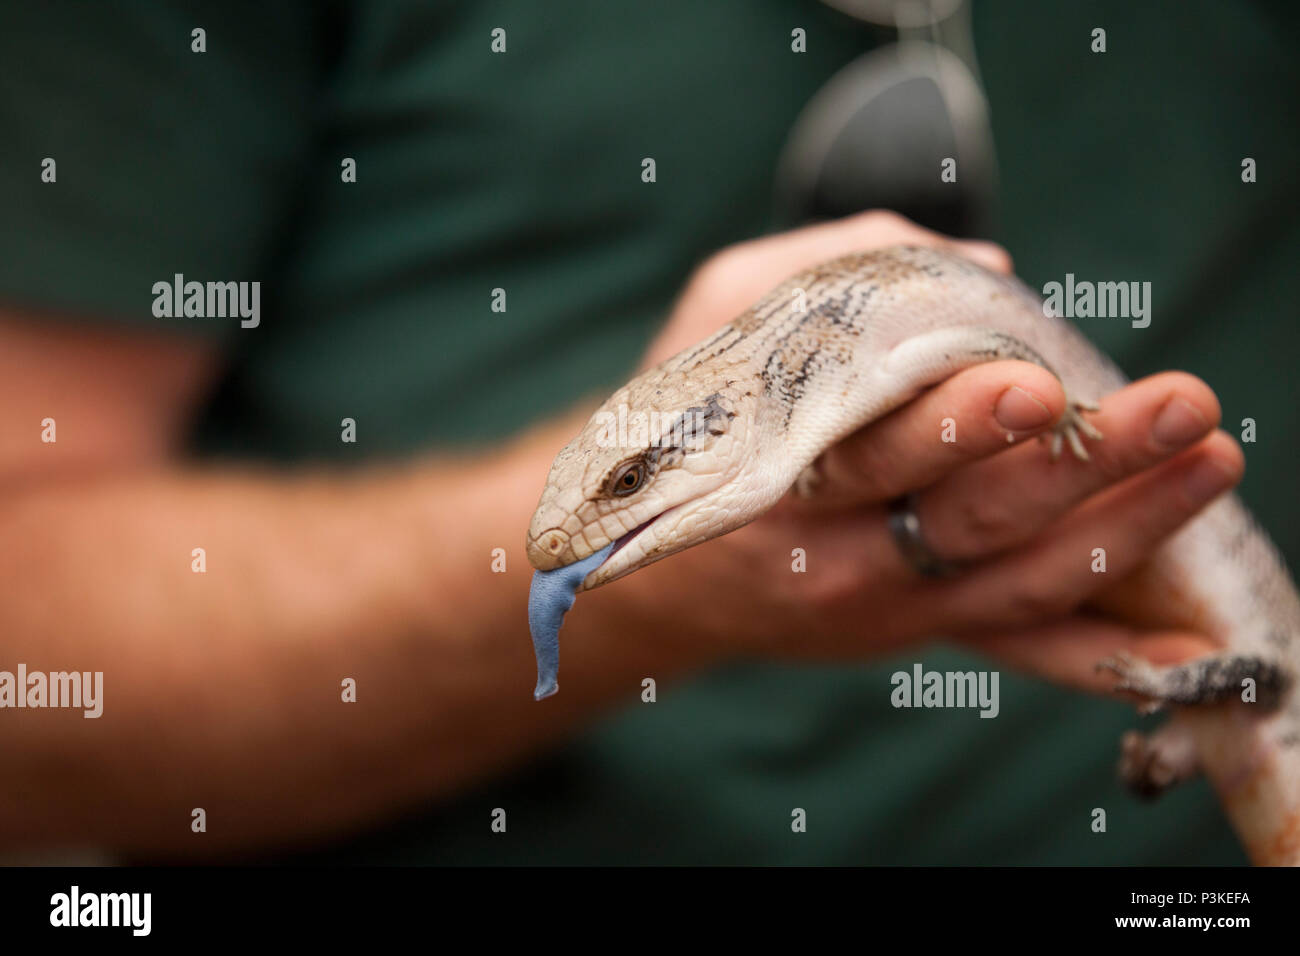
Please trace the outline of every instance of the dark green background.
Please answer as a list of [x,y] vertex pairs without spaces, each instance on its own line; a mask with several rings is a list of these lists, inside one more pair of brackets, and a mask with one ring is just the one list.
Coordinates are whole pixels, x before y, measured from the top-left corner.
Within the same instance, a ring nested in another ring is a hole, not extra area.
[[[0,14],[0,210],[0,294],[8,304],[209,336],[225,350],[230,367],[193,435],[196,452],[292,462],[400,455],[433,446],[493,441],[624,378],[693,266],[714,248],[770,229],[775,157],[800,107],[831,75],[882,36],[816,3],[791,0],[507,3],[376,0],[355,3],[9,4]],[[868,667],[741,666],[698,679],[601,722],[558,754],[458,801],[312,859],[429,862],[1081,863],[1242,863],[1206,784],[1186,786],[1154,807],[1135,803],[1113,779],[1118,735],[1137,722],[1129,709],[1003,674],[1001,715],[891,709],[888,675],[911,657]],[[975,4],[976,48],[991,101],[1001,180],[998,234],[1032,286],[1054,279],[1151,280],[1155,319],[1141,332],[1116,319],[1083,324],[1134,375],[1176,366],[1201,374],[1221,395],[1227,422],[1260,421],[1243,491],[1293,561],[1300,553],[1293,480],[1299,424],[1291,395],[1296,348],[1297,175],[1295,17],[1284,4],[1190,2],[1065,4],[1024,1]],[[177,272],[198,280],[262,280],[262,327],[244,332],[235,321],[153,319],[151,285]],[[939,650],[924,656],[931,669],[985,666],[968,656]],[[337,441],[341,417],[358,420],[358,445]],[[42,157],[58,159],[58,185],[38,183]],[[489,833],[489,811],[508,808],[509,834]],[[192,27],[208,30],[208,54],[188,52]],[[489,32],[507,28],[508,54],[490,54]],[[1241,157],[1258,160],[1260,182],[1240,182]],[[341,157],[357,159],[358,183],[339,182]],[[808,30],[808,53],[790,53],[790,29]],[[790,833],[790,809],[808,810],[808,833]],[[1089,53],[1091,29],[1107,29],[1108,53]],[[1090,832],[1091,808],[1107,808],[1109,832]],[[655,157],[659,182],[641,183],[640,160]],[[493,288],[508,290],[508,312],[489,311]]]

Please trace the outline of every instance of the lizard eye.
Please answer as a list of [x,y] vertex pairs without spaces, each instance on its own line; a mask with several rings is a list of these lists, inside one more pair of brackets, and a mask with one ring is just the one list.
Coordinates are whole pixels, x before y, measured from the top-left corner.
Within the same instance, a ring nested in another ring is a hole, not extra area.
[[642,487],[646,478],[646,469],[644,464],[640,462],[633,462],[621,466],[615,473],[611,482],[611,490],[614,495],[621,497],[631,495]]

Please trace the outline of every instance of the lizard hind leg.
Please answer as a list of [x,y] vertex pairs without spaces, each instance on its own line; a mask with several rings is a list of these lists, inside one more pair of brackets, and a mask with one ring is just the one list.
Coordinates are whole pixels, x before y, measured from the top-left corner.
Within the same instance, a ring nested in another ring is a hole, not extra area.
[[1112,671],[1118,678],[1114,690],[1137,695],[1143,700],[1138,709],[1144,713],[1153,712],[1168,704],[1192,706],[1215,704],[1235,699],[1259,705],[1267,711],[1278,706],[1289,687],[1288,671],[1281,663],[1263,655],[1221,651],[1176,666],[1156,666],[1124,652],[1098,662],[1097,668]]
[[1155,799],[1171,787],[1198,774],[1200,769],[1195,739],[1189,727],[1175,717],[1149,736],[1136,731],[1128,731],[1121,740],[1121,755],[1118,768],[1120,778],[1130,791],[1145,799]]

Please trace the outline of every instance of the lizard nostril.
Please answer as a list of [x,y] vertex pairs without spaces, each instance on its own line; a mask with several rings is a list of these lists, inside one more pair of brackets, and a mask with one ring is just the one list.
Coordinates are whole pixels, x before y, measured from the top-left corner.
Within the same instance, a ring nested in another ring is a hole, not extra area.
[[570,544],[570,535],[558,528],[551,528],[530,539],[528,545],[529,562],[538,570],[546,571],[555,569],[563,563]]
[[560,529],[551,529],[542,534],[537,541],[538,547],[543,551],[552,555],[560,553],[569,544],[569,536]]

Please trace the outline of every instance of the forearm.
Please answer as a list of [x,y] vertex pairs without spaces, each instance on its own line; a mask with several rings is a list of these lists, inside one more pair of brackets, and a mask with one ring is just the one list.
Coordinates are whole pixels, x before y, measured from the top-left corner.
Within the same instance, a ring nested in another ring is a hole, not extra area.
[[[543,747],[615,700],[635,701],[643,676],[668,677],[701,662],[684,645],[645,639],[653,627],[635,588],[605,589],[585,600],[566,629],[565,693],[541,705],[531,700],[534,669],[525,621],[529,569],[522,555],[522,532],[553,452],[573,428],[567,422],[474,462],[433,463],[346,477],[167,471],[10,492],[0,510],[0,619],[6,621],[2,670],[103,672],[103,716],[86,720],[81,710],[13,709],[0,710],[0,745],[11,785],[0,790],[0,845],[98,844],[142,852],[204,852],[258,842],[302,840],[452,791]],[[191,833],[191,811],[201,806],[207,814],[207,833]],[[492,571],[493,548],[506,551],[506,573]],[[356,680],[356,703],[343,701],[343,679]],[[204,548],[206,572],[191,570],[194,548]]]

